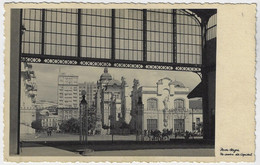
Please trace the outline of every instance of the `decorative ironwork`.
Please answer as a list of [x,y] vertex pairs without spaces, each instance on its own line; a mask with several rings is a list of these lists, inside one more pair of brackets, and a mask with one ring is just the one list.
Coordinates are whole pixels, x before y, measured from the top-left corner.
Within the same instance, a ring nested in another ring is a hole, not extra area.
[[195,71],[200,72],[201,70],[201,68],[199,67],[188,67],[178,66],[177,68],[176,66],[174,70],[179,71]]
[[[200,18],[190,10],[170,9],[87,9],[23,9],[22,20],[23,33],[21,55],[23,61],[41,63],[73,65],[106,66],[110,66],[132,68],[191,71],[200,71],[202,57],[201,46],[201,30]],[[217,22],[214,15],[211,22]]]
[[56,64],[71,65],[76,65],[77,63],[78,62],[74,60],[70,60],[56,59],[44,59],[44,61],[43,59],[44,63],[52,64]]
[[129,68],[142,69],[143,67],[143,65],[139,64],[135,64],[121,63],[114,63],[114,67],[125,68]]
[[23,57],[21,57],[21,62],[35,63],[41,63],[42,60],[39,58]]
[[159,70],[172,70],[175,68],[171,66],[167,66],[153,65],[146,65],[145,67],[146,69]]
[[195,72],[193,73],[196,73],[200,78],[202,81],[202,72],[193,71]]
[[95,66],[104,67],[108,66],[107,67],[111,66],[111,63],[107,62],[100,62],[86,61],[80,61],[80,65],[91,66]]

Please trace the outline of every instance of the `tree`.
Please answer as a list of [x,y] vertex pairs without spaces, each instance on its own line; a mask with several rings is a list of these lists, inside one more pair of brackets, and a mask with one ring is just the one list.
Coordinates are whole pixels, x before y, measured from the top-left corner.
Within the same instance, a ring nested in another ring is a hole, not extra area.
[[35,120],[31,123],[31,127],[37,131],[42,130],[42,125],[40,120]]
[[125,122],[122,122],[121,126],[118,128],[123,129],[129,129],[130,127],[130,125]]
[[126,134],[124,133],[128,130],[130,130],[130,125],[128,124],[124,121],[123,123],[122,121],[120,128],[119,126],[120,130],[121,128],[122,134]]
[[96,127],[96,117],[95,113],[92,112],[94,111],[89,111],[88,116],[88,130],[90,130],[94,131]]
[[75,119],[76,118],[72,118],[68,120],[61,123],[60,128],[60,130],[64,131],[62,132],[73,133],[79,133],[80,128],[80,124],[79,120]]

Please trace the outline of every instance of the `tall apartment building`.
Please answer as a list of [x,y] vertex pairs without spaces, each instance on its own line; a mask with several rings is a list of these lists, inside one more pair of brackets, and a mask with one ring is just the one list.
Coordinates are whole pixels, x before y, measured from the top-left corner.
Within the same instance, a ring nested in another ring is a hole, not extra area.
[[79,103],[82,99],[81,93],[83,89],[84,90],[86,91],[86,98],[85,98],[88,104],[88,108],[89,107],[95,104],[95,97],[97,90],[97,84],[93,82],[86,82],[82,83],[79,83]]
[[79,91],[78,76],[65,74],[66,73],[60,73],[58,77],[58,87],[57,91],[58,101],[58,107],[61,108],[78,108],[79,106]]

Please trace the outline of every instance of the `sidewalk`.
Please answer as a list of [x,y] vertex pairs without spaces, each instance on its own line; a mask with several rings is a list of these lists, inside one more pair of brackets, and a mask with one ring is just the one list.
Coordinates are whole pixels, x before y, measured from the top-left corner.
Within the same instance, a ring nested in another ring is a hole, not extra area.
[[[28,135],[24,135],[20,137],[21,141],[26,141],[30,142],[41,141],[78,141],[79,139],[79,135],[72,134],[68,134],[56,133],[52,134],[52,136],[47,136],[47,134],[41,133],[43,134],[33,135],[34,134]],[[112,135],[89,135],[88,137],[88,141],[112,141]],[[114,135],[114,141],[136,141],[136,135]],[[202,139],[202,137],[194,137],[195,140],[196,139]],[[182,137],[178,136],[177,139],[184,139],[184,137]],[[171,139],[175,139],[174,135],[170,136]],[[149,141],[149,138],[147,137],[146,136],[145,141]],[[189,138],[192,139],[194,139],[193,138]]]
[[47,146],[40,146],[38,147],[22,147],[21,150],[20,155],[23,156],[82,156],[77,153],[72,152],[65,150],[53,147]]
[[[114,144],[110,141],[88,141],[87,148],[95,151],[87,155],[90,156],[214,156],[214,145],[212,142],[200,140],[194,140],[186,141],[181,139],[174,141],[165,141],[159,142],[153,141],[149,142],[125,141],[114,141]],[[21,156],[81,156],[78,152],[78,150],[84,148],[84,144],[82,144],[77,141],[62,141],[47,141],[43,142],[24,142],[21,149]]]
[[[24,135],[21,137],[21,141],[79,141],[79,135],[69,134],[65,134],[59,133],[61,134],[53,134],[52,136],[48,136],[45,134],[40,134],[36,136],[37,135]],[[88,137],[88,141],[111,141],[112,139],[112,135],[89,135]],[[114,135],[114,140],[117,141],[117,140],[124,141],[136,141],[136,135]]]
[[197,157],[201,156],[206,157],[210,157],[214,156],[214,149],[147,149],[145,150],[127,150],[109,151],[100,151],[89,153],[88,156],[188,156]]
[[[214,156],[214,149],[148,149],[144,150],[126,150],[106,151],[95,151],[88,154],[88,156]],[[83,156],[78,153],[76,153],[52,147],[42,146],[44,147],[28,147],[22,148],[21,156]]]

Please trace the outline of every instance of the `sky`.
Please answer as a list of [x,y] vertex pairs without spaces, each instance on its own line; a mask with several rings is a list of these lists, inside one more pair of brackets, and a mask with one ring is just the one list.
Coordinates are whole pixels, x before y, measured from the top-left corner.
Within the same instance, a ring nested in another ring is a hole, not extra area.
[[[96,82],[99,80],[100,76],[104,71],[104,67],[81,66],[67,65],[39,64],[33,63],[33,69],[35,72],[38,91],[37,94],[37,100],[57,101],[57,89],[59,69],[62,73],[71,74],[79,76],[79,83],[88,82]],[[112,74],[112,78],[120,81],[122,76],[124,76],[129,87],[132,88],[134,79],[138,79],[141,86],[156,86],[157,81],[165,77],[169,77],[170,79],[180,81],[187,87],[191,90],[201,81],[199,77],[196,73],[191,72],[171,71],[148,70],[144,69],[134,69],[116,68],[108,67],[108,73]]]

